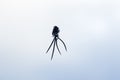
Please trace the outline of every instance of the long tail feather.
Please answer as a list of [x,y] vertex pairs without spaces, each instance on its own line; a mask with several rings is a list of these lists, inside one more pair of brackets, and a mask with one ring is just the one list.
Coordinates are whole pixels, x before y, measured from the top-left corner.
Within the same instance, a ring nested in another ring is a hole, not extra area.
[[55,41],[57,49],[61,56],[61,53],[58,46],[57,42],[57,38]]
[[67,48],[63,40],[58,37],[58,39],[62,42],[64,46],[66,51],[67,51]]
[[55,39],[54,38],[46,52],[47,53],[51,47]]
[[51,57],[51,61],[53,58],[55,47],[55,40],[54,42],[53,49]]

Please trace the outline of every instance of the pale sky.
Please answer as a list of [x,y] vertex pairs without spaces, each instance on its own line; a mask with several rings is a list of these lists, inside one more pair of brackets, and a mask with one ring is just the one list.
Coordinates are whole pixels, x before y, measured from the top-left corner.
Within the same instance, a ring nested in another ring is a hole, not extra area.
[[[0,0],[0,80],[120,80],[120,36],[120,0]],[[51,33],[54,25],[56,25],[60,28],[60,32],[59,36],[66,44],[68,51],[66,52],[61,42],[58,42],[62,55],[60,55],[56,49],[55,54],[53,60],[50,60],[52,49],[46,54],[45,53],[51,42],[53,38]]]

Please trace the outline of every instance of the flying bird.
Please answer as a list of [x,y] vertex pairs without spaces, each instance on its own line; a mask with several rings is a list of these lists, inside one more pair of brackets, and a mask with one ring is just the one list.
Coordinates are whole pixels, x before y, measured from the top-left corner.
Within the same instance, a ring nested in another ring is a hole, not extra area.
[[57,40],[60,40],[63,44],[65,48],[66,52],[67,50],[67,48],[63,40],[59,38],[58,32],[59,33],[60,32],[59,28],[56,26],[54,26],[52,33],[53,37],[54,37],[49,47],[46,52],[47,53],[53,44],[52,56],[51,54],[51,61],[53,59],[55,47],[56,46],[58,51],[60,54],[61,56],[61,53],[59,49]]

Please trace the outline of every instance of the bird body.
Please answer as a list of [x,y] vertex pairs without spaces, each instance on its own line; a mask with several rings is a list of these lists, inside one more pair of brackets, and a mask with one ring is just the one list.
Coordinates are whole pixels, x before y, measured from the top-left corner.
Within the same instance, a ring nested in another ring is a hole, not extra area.
[[58,37],[58,33],[60,32],[59,28],[56,26],[54,26],[52,33],[52,34],[54,37]]

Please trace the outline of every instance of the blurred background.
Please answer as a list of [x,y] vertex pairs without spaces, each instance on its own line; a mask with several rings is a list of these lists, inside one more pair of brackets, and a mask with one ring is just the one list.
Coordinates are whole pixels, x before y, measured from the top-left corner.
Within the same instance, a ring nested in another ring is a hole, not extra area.
[[[120,80],[120,0],[0,0],[0,80]],[[53,38],[51,33],[54,25],[56,25],[60,28],[60,32],[59,36],[66,44],[68,51],[66,52],[61,42],[58,42],[62,55],[60,55],[56,49],[55,54],[53,60],[50,60],[52,49],[46,54],[45,53],[51,42]]]

